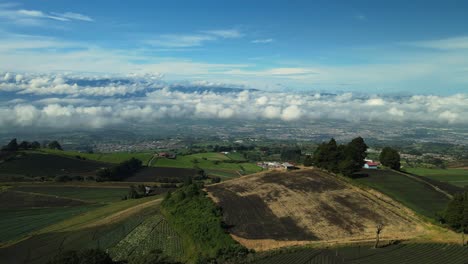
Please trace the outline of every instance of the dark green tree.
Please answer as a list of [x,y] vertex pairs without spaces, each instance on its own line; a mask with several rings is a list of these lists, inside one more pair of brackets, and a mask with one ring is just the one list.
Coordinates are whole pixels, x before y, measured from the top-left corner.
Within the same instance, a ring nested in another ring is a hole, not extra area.
[[30,143],[27,141],[23,141],[18,145],[18,149],[26,150],[31,148],[31,143]]
[[313,158],[309,155],[305,157],[303,164],[304,166],[309,167],[313,165]]
[[6,145],[2,147],[2,150],[7,151],[16,151],[18,150],[18,146],[17,139],[15,138],[13,139]]
[[394,149],[390,147],[384,147],[381,152],[379,158],[379,159],[382,164],[383,165],[395,170],[400,170],[401,165],[400,160],[400,155],[397,150]]
[[76,251],[69,251],[61,252],[50,261],[49,260],[48,264],[113,264],[117,262],[113,262],[109,255],[105,252],[101,250],[97,249],[86,249],[88,250]]
[[288,161],[299,162],[301,158],[302,153],[300,148],[296,146],[297,147],[290,147],[284,148],[282,149],[280,157],[282,161]]
[[452,228],[457,231],[464,231],[466,234],[468,231],[468,190],[463,193],[459,193],[454,195],[452,200],[451,200],[446,209],[444,219],[447,225],[448,225]]
[[58,141],[53,141],[49,143],[48,144],[48,148],[50,149],[63,150],[61,146]]

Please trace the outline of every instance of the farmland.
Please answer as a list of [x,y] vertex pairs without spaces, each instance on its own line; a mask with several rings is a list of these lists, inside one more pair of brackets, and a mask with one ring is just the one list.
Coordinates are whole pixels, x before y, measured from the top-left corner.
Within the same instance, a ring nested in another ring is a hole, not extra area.
[[196,175],[196,170],[189,168],[182,168],[160,167],[145,167],[139,171],[134,175],[124,180],[127,182],[181,182],[188,177],[192,177]]
[[418,168],[406,168],[405,170],[410,173],[429,178],[435,180],[448,183],[456,186],[461,187],[468,186],[468,169],[440,169]]
[[6,162],[0,163],[0,177],[12,175],[22,175],[30,177],[54,177],[60,175],[72,175],[70,176],[80,175],[85,176],[90,175],[94,175],[95,171],[103,166],[103,163],[92,161],[82,160],[70,157],[39,153],[26,152],[18,155],[11,160]]
[[453,264],[465,264],[468,257],[468,250],[458,245],[436,244],[402,244],[392,245],[376,249],[372,249],[372,245],[367,244],[360,246],[351,246],[328,249],[313,248],[291,251],[293,252],[281,252],[275,255],[265,257],[261,259],[248,262],[254,264],[286,264],[290,263],[301,264],[311,264],[315,263],[328,264],[341,263],[358,264],[383,264],[387,263],[430,264],[448,263]]
[[254,164],[245,161],[240,154],[234,153],[226,155],[221,153],[197,153],[199,154],[185,155],[186,156],[180,155],[175,159],[159,158],[154,162],[153,161],[152,166],[159,167],[193,168],[198,167],[205,170],[209,176],[218,176],[222,178],[229,178],[236,177],[240,174],[244,175],[258,172],[262,170],[262,169]]
[[118,163],[134,158],[141,160],[144,165],[148,164],[148,163],[154,154],[149,152],[125,152],[103,153],[85,153],[73,151],[63,151],[47,149],[41,149],[41,152],[57,155],[69,157],[75,157],[79,156],[88,160],[92,160],[101,162],[106,163]]
[[[42,222],[46,222],[42,226],[38,226],[32,235],[23,240],[0,249],[0,263],[16,263],[20,262],[35,263],[44,263],[51,257],[55,255],[57,251],[62,249],[66,250],[70,249],[93,248],[110,249],[116,245],[150,216],[155,214],[160,200],[154,197],[149,197],[136,200],[129,200],[117,202],[97,208],[90,207],[85,210],[79,211],[75,214],[69,214],[57,221],[52,222],[47,218],[53,218],[55,214],[63,214],[64,210],[43,209],[43,218]],[[41,220],[38,216],[41,213],[37,211],[32,211],[29,219],[25,217],[24,222],[18,224],[18,229],[25,226],[29,227],[31,225],[25,223],[37,220],[39,224]],[[25,230],[24,234],[29,234],[30,230]],[[11,223],[15,218],[11,218],[10,225],[12,227]],[[81,207],[70,207],[78,209]],[[17,216],[21,216],[18,212]]]
[[424,232],[418,219],[407,210],[392,203],[390,199],[386,200],[378,199],[370,193],[361,190],[344,181],[318,170],[303,170],[292,172],[270,172],[251,175],[206,187],[208,191],[213,198],[223,209],[224,220],[228,226],[232,226],[229,230],[242,245],[259,250],[263,250],[277,247],[302,244],[313,241],[356,240],[373,238],[375,223],[385,223],[387,231],[385,235],[387,239],[404,238],[413,237]]
[[364,185],[374,188],[379,191],[402,203],[413,210],[427,217],[432,218],[436,217],[436,213],[443,211],[446,207],[449,201],[449,197],[440,192],[437,191],[428,184],[421,181],[418,181],[407,176],[388,170],[363,170],[360,174],[366,177],[360,177],[354,180]]
[[108,203],[121,200],[122,197],[128,193],[128,187],[123,186],[121,187],[108,187],[74,186],[52,185],[21,185],[11,189],[14,190],[25,192],[44,194],[69,198],[82,200],[90,202],[103,203]]

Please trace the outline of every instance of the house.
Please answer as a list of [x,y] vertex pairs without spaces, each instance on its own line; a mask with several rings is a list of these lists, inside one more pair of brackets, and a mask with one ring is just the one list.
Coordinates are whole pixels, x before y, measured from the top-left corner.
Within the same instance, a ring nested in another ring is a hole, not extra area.
[[368,169],[378,169],[378,167],[380,164],[381,163],[371,161],[367,161],[364,165],[363,168]]
[[285,169],[290,170],[295,168],[295,165],[287,162],[284,162],[282,165]]
[[157,155],[160,157],[162,157],[170,159],[176,159],[176,154],[164,152],[162,152]]

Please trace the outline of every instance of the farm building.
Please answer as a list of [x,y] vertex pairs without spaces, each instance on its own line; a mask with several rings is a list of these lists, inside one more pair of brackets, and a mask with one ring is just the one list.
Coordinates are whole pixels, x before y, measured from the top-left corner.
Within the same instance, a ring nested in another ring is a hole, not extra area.
[[162,157],[170,159],[174,159],[176,158],[176,154],[164,152],[162,152],[157,155],[160,157]]
[[378,167],[380,164],[381,163],[371,161],[367,161],[364,165],[363,168],[368,169],[378,169]]
[[282,164],[283,168],[287,169],[288,170],[294,169],[295,167],[295,165],[288,162],[286,162]]

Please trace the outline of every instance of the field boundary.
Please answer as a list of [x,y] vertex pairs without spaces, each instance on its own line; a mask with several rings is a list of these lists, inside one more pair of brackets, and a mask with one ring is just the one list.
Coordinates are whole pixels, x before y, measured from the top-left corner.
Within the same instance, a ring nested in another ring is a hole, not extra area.
[[448,193],[434,185],[430,183],[429,182],[414,176],[410,174],[405,173],[400,171],[395,170],[391,170],[394,172],[405,176],[415,180],[423,183],[431,187],[436,191],[441,193],[448,197],[450,199],[454,198],[453,197],[452,195]]

